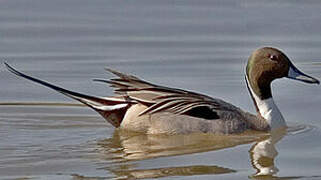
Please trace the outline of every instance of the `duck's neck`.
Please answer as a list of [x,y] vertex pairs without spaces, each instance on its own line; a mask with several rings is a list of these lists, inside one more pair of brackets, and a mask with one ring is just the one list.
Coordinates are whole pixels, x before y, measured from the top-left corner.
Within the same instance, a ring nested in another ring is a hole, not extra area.
[[249,79],[248,75],[246,74],[245,78],[246,80],[247,86],[250,93],[258,114],[258,115],[262,117],[266,120],[269,125],[271,130],[286,126],[285,120],[284,119],[280,111],[274,101],[271,92],[270,84],[266,87],[263,88],[259,86],[257,82],[251,82]]

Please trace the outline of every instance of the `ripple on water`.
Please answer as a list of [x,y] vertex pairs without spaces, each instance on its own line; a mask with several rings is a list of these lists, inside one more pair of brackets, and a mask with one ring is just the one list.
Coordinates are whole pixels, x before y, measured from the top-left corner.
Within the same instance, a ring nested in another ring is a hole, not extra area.
[[[174,176],[208,175],[244,173],[242,162],[250,162],[247,172],[255,177],[263,175],[289,177],[294,168],[292,160],[296,158],[298,153],[306,152],[308,146],[316,149],[321,149],[320,145],[305,141],[306,137],[321,138],[320,130],[314,126],[302,124],[290,125],[287,131],[287,136],[279,135],[274,136],[267,133],[248,131],[240,135],[232,135],[228,136],[207,134],[195,134],[170,136],[164,135],[150,135],[114,129],[94,112],[77,104],[37,103],[7,103],[0,105],[0,129],[1,137],[0,146],[3,147],[0,152],[0,173],[8,176],[30,174],[50,174],[50,172],[59,172],[54,177],[70,176],[74,179],[108,177],[112,174],[116,177],[135,178],[154,178]],[[170,159],[177,159],[177,161],[158,167],[157,163]],[[280,157],[286,163],[285,167],[274,161]],[[315,158],[316,151],[312,151],[305,158]],[[292,149],[296,143],[304,141],[299,148]],[[192,158],[196,164],[187,163],[186,159]],[[157,159],[151,168],[149,159]],[[213,159],[214,164],[201,162]],[[282,148],[277,149],[274,144],[279,144]],[[235,162],[229,162],[234,158],[240,159]],[[270,165],[270,170],[266,171],[266,165]],[[317,162],[310,161],[314,166]],[[200,159],[193,159],[194,155]],[[92,174],[101,174],[98,177]],[[310,170],[315,173],[315,168]],[[265,169],[261,169],[263,164]],[[253,174],[253,170],[258,171]],[[224,158],[229,155],[228,159]]]
[[289,135],[295,135],[304,133],[308,133],[308,132],[317,130],[318,128],[318,127],[310,125],[302,124],[298,124],[300,125],[292,125],[288,126],[288,129],[287,130]]

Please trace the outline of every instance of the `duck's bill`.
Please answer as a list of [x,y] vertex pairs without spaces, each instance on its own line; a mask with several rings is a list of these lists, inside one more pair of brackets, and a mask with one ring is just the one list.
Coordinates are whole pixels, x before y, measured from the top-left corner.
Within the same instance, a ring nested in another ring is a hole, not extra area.
[[291,79],[302,81],[307,83],[311,83],[320,84],[320,81],[318,80],[317,79],[305,74],[297,69],[293,64],[291,64],[289,70],[288,75],[287,77]]

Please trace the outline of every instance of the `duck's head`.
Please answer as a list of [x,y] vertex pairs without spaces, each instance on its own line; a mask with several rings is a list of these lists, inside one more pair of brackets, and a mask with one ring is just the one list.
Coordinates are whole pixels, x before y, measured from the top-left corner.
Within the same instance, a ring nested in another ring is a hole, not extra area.
[[276,79],[285,77],[296,80],[302,81],[306,83],[314,83],[318,84],[321,83],[317,79],[307,75],[303,73],[296,68],[285,54],[279,50],[275,48],[269,47],[264,47],[254,51],[249,58],[246,69],[246,74],[249,84],[256,95],[260,97],[260,99],[266,99],[272,97],[271,92],[270,85],[272,81]]

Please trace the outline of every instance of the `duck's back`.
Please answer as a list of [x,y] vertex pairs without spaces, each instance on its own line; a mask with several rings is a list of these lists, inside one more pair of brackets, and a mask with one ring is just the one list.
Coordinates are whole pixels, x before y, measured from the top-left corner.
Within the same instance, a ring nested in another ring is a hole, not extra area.
[[140,104],[136,104],[129,108],[124,117],[121,123],[120,128],[152,134],[177,134],[200,133],[206,133],[227,134],[240,133],[249,128],[249,125],[245,119],[242,111],[229,113],[225,112],[217,112],[222,119],[207,119],[181,114],[176,114],[169,112],[160,112],[151,114],[147,114],[139,116],[138,114],[143,111],[148,107]]
[[171,134],[183,134],[195,132],[210,133],[221,133],[225,134],[240,133],[254,125],[249,122],[247,118],[250,117],[251,120],[255,120],[255,116],[250,116],[239,108],[222,100],[210,97],[205,95],[183,90],[156,85],[142,80],[134,76],[121,73],[113,70],[108,70],[110,71],[119,77],[119,78],[108,80],[98,80],[100,81],[108,83],[115,88],[115,92],[121,96],[130,103],[120,124],[121,128],[153,134],[158,134],[162,133]]

